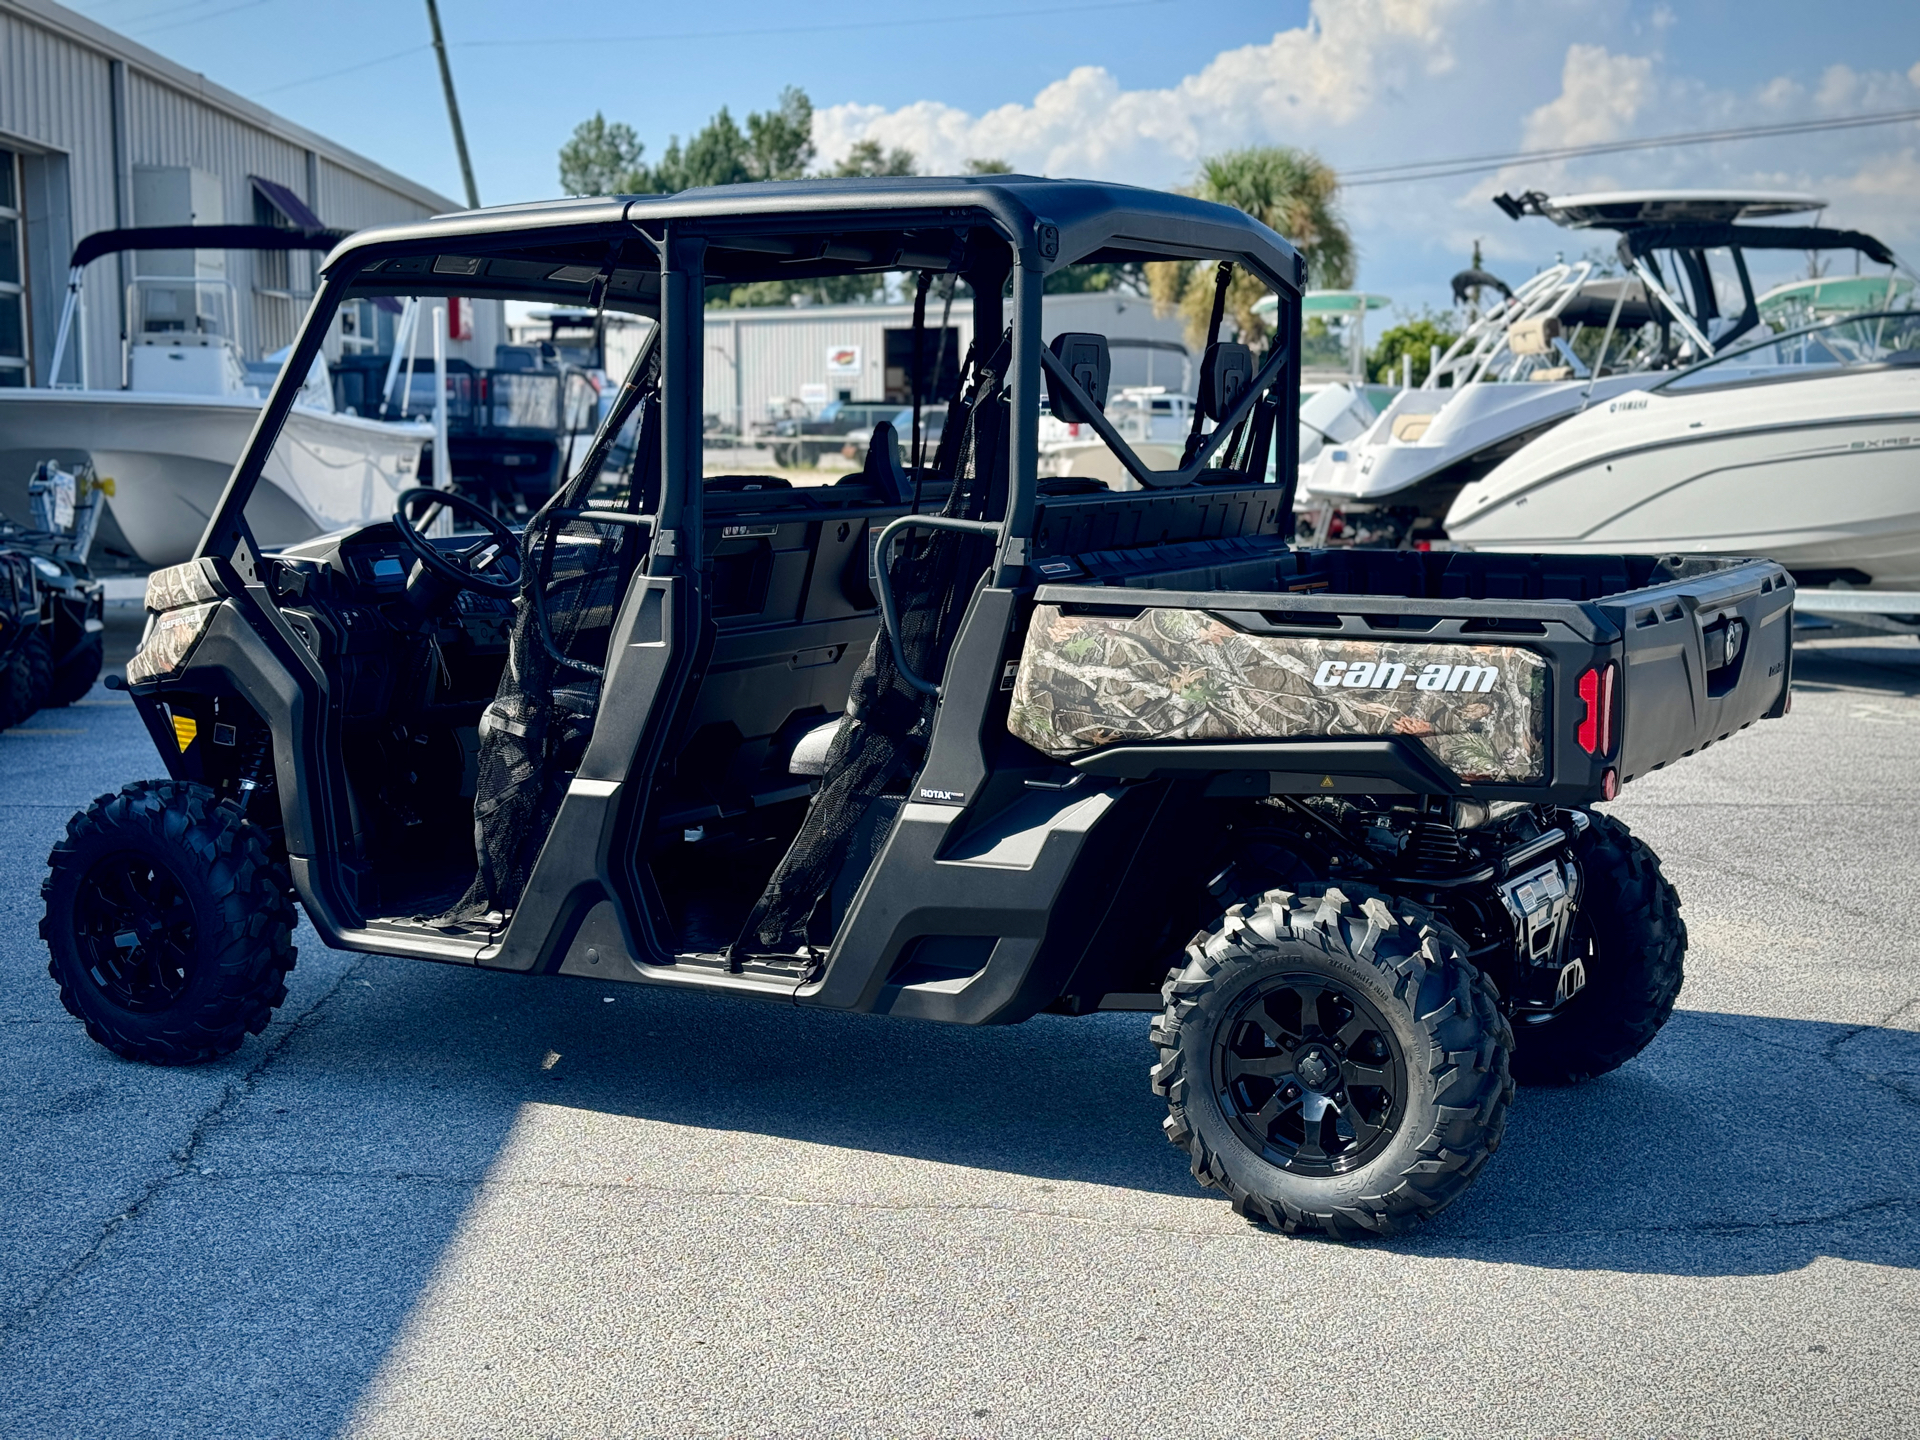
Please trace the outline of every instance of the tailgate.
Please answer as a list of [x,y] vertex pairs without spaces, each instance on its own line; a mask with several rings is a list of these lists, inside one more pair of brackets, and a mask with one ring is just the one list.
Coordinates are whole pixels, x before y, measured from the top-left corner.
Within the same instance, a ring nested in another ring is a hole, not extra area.
[[1664,583],[1604,598],[1596,606],[1621,629],[1623,657],[1619,718],[1621,740],[1619,768],[1622,783],[1704,748],[1757,720],[1785,713],[1791,670],[1791,620],[1794,586],[1786,571],[1773,561],[1757,560],[1688,576],[1689,563],[1678,559],[1668,563],[1679,576]]

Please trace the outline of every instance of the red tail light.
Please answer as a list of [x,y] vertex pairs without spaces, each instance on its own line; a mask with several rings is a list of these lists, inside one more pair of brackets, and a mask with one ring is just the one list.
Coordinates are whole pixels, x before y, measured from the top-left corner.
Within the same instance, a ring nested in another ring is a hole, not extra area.
[[1583,750],[1598,758],[1611,755],[1615,737],[1615,713],[1616,667],[1610,662],[1603,667],[1588,668],[1577,680],[1577,693],[1584,706],[1584,714],[1576,729],[1576,739]]

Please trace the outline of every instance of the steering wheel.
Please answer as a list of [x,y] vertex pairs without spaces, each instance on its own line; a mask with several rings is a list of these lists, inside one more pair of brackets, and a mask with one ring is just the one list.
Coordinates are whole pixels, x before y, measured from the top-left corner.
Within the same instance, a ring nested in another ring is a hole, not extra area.
[[[510,600],[519,594],[520,547],[516,534],[490,511],[464,495],[431,487],[413,487],[398,495],[393,520],[403,541],[423,567],[458,587]],[[470,546],[450,553],[439,548],[417,527],[408,512],[423,499],[434,502],[424,518],[430,521],[441,506],[473,519],[485,532]],[[502,561],[512,561],[512,574],[498,568]]]

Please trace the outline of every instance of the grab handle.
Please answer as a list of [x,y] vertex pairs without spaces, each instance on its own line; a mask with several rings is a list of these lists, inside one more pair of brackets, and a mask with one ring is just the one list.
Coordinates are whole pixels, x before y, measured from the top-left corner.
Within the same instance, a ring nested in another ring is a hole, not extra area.
[[899,533],[912,528],[937,529],[997,536],[1001,528],[998,522],[972,520],[946,516],[909,514],[896,519],[882,529],[875,546],[875,585],[896,668],[903,680],[919,692],[939,697],[942,692],[940,686],[919,677],[909,666],[904,653],[890,579],[890,555],[892,546]]

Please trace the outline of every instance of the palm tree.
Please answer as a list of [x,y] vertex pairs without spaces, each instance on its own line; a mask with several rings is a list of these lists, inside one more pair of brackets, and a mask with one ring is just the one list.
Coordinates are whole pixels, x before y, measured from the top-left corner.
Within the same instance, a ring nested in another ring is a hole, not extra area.
[[[1336,203],[1340,180],[1332,167],[1310,151],[1284,146],[1265,146],[1230,151],[1204,160],[1194,183],[1183,192],[1240,209],[1287,238],[1307,260],[1309,283],[1317,288],[1347,288],[1354,283],[1357,256],[1354,242]],[[1204,341],[1214,295],[1213,266],[1173,262],[1148,266],[1151,287],[1157,310],[1180,309],[1187,318],[1190,337],[1197,343]],[[1226,310],[1249,343],[1264,340],[1267,329],[1250,308],[1267,290],[1253,276],[1237,272],[1229,285]]]

